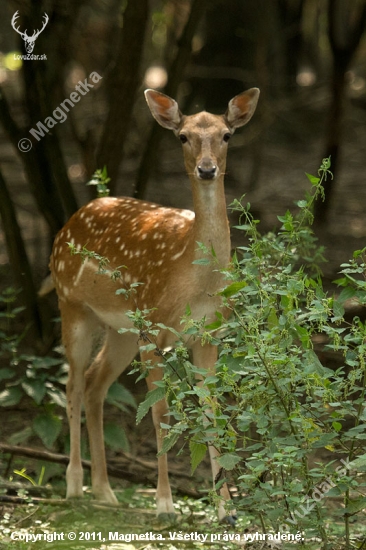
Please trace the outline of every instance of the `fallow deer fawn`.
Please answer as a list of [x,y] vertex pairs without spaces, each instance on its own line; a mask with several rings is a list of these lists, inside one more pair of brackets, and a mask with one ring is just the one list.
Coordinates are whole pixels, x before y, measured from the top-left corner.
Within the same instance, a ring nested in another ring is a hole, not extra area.
[[[95,498],[110,503],[118,503],[108,481],[103,436],[103,404],[108,388],[131,362],[139,350],[136,335],[127,332],[120,334],[118,329],[133,327],[125,312],[135,308],[154,308],[149,319],[179,330],[180,321],[189,303],[193,318],[214,322],[216,311],[223,307],[217,291],[225,285],[219,268],[226,268],[230,260],[230,238],[224,191],[224,179],[228,142],[235,129],[246,124],[255,112],[260,90],[253,88],[231,99],[224,115],[218,116],[203,112],[190,116],[183,116],[175,100],[154,90],[145,90],[146,100],[153,116],[160,125],[173,131],[182,143],[185,165],[192,186],[194,211],[163,207],[156,204],[127,198],[101,198],[94,200],[75,213],[55,239],[50,265],[54,284],[58,295],[62,321],[62,337],[70,368],[67,390],[67,411],[70,428],[70,460],[67,470],[67,497],[82,497],[83,475],[80,453],[80,421],[82,402],[85,408],[92,463],[92,487]],[[157,514],[175,514],[168,476],[167,454],[158,457]],[[122,283],[96,273],[98,268],[96,259],[81,260],[80,255],[71,255],[68,243],[73,243],[77,249],[86,248],[108,258],[113,269],[124,264]],[[194,365],[213,370],[217,357],[217,347],[196,341],[187,342],[192,351]],[[163,400],[153,406],[152,412],[159,452],[165,432],[159,424],[167,422],[167,403]],[[197,241],[215,250],[217,262],[216,266],[194,264],[204,253],[198,249]],[[93,334],[101,327],[105,327],[105,337],[102,349],[88,370],[92,350]],[[227,486],[220,490],[222,499],[219,509],[219,519],[233,522],[233,510],[227,515],[224,504],[230,497]],[[134,297],[116,296],[116,289],[134,282],[142,283]],[[157,342],[160,349],[175,346],[172,332],[161,331]],[[162,368],[150,369],[147,379],[148,389],[154,389],[154,382],[162,378]],[[211,446],[210,455],[214,481],[220,469],[216,459],[218,452]],[[142,353],[142,360],[156,364],[161,360],[153,353]]]

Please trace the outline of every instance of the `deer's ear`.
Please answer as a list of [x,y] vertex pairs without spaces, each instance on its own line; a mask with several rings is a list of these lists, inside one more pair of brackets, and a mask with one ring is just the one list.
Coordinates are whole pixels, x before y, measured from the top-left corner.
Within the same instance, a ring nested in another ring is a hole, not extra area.
[[156,121],[163,127],[177,132],[178,130],[183,116],[179,109],[177,102],[164,94],[148,88],[145,92],[145,97],[151,112]]
[[248,123],[255,111],[257,104],[260,92],[258,88],[252,88],[236,96],[229,102],[227,110],[224,117],[230,128],[234,129],[243,126]]

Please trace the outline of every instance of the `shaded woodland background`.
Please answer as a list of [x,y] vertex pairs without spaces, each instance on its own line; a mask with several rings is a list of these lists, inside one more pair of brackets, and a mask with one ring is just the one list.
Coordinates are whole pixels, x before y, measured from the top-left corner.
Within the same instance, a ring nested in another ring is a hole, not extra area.
[[[316,173],[323,157],[331,155],[334,180],[327,178],[325,203],[316,204],[315,227],[319,240],[327,246],[325,272],[330,281],[336,277],[337,266],[350,257],[352,250],[366,246],[366,190],[364,185],[366,169],[366,0],[36,0],[2,1],[0,8],[0,208],[1,221],[0,256],[1,289],[11,285],[23,288],[19,298],[25,304],[24,323],[31,323],[28,335],[40,350],[47,351],[54,337],[55,298],[39,300],[36,291],[48,271],[48,259],[54,235],[78,207],[95,196],[95,189],[85,185],[95,170],[107,166],[112,194],[134,196],[177,207],[191,207],[191,195],[178,140],[153,122],[142,93],[146,87],[156,88],[177,99],[186,114],[204,109],[223,114],[231,97],[254,85],[261,89],[260,107],[249,126],[234,136],[230,143],[226,184],[228,202],[245,194],[265,232],[279,225],[277,218],[310,188],[304,172]],[[94,70],[104,78],[70,110],[66,121],[58,124],[38,142],[28,132],[43,120]],[[43,13],[47,13],[50,21],[35,43],[34,54],[47,54],[47,61],[16,61],[13,55],[25,54],[23,41],[10,25],[14,11],[19,10],[19,26],[30,34],[41,27]],[[32,151],[21,153],[16,144],[24,137],[32,138]]]

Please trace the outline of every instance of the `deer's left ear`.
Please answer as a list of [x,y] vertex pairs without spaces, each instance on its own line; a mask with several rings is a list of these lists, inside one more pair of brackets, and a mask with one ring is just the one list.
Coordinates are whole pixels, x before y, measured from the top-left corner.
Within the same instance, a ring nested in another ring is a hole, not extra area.
[[179,109],[177,102],[168,96],[160,92],[148,88],[145,92],[145,97],[151,112],[156,121],[163,127],[177,132],[179,128],[183,116]]
[[260,92],[258,88],[252,88],[236,96],[229,102],[227,111],[224,116],[227,123],[231,129],[235,129],[248,123],[255,111],[257,104]]

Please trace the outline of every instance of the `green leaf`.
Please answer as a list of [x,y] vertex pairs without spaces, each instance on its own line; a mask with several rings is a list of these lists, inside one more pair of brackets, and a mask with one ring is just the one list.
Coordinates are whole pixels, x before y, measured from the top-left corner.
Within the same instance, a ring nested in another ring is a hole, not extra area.
[[306,350],[306,361],[303,372],[306,374],[313,374],[315,373],[326,378],[328,378],[334,374],[332,370],[327,368],[322,365],[317,356],[313,350]]
[[337,300],[338,302],[343,303],[347,300],[352,298],[355,296],[356,292],[357,291],[353,288],[349,286],[343,288]]
[[[166,330],[170,332],[176,336],[179,341],[181,337],[181,334],[177,331],[174,329],[170,327],[168,327],[162,323],[156,323],[156,325],[157,327],[163,329],[161,330]],[[187,303],[185,311],[185,315],[189,317],[191,316],[191,310],[189,305]]]
[[165,430],[170,430],[171,428],[170,424],[168,424],[161,422],[160,425],[161,428]]
[[136,420],[137,425],[148,412],[151,407],[156,403],[165,398],[165,387],[157,387],[147,393],[145,400],[140,404],[137,411]]
[[313,442],[313,448],[325,448],[328,446],[333,444],[334,440],[338,440],[339,436],[338,434],[333,432],[331,433],[324,433],[317,439]]
[[51,401],[57,405],[63,408],[66,408],[66,402],[67,404],[66,396],[64,392],[56,388],[52,388],[52,391],[51,389],[47,391],[47,394]]
[[320,178],[314,176],[308,173],[305,173],[307,177],[313,186],[317,186],[320,181]]
[[128,453],[130,449],[129,447],[129,443],[125,432],[123,428],[114,423],[106,423],[104,427],[104,440],[106,444],[110,447],[115,450],[122,450]]
[[28,426],[14,433],[9,437],[7,442],[12,445],[17,445],[22,444],[24,447],[24,445],[27,441],[29,439],[33,436],[34,438],[34,433],[31,427],[32,426]]
[[218,320],[208,325],[205,325],[205,330],[209,330],[209,331],[213,330],[217,330],[218,329],[222,326],[222,322]]
[[123,334],[128,333],[137,334],[135,335],[140,335],[140,330],[136,328],[120,328],[119,330],[118,328],[118,333]]
[[296,331],[297,335],[300,339],[301,342],[304,347],[309,349],[311,346],[311,336],[307,329],[303,326],[294,324],[294,328]]
[[129,291],[128,290],[124,288],[119,288],[121,289],[117,289],[115,292],[116,295],[122,295],[120,294],[125,295],[129,293]]
[[363,439],[362,434],[366,429],[366,424],[362,423],[362,424],[353,427],[348,430],[345,435],[347,436],[345,437],[356,437],[362,439]]
[[63,363],[64,359],[60,358],[46,357],[41,357],[26,355],[22,355],[21,358],[22,359],[31,363],[32,367],[36,369],[47,369],[53,366],[55,366]]
[[365,254],[366,250],[366,248],[362,248],[364,249],[360,249],[353,252],[353,258],[355,258],[356,259],[364,254]]
[[220,292],[220,295],[225,297],[228,298],[233,296],[236,294],[245,287],[248,285],[245,281],[238,281],[240,282],[235,282],[226,287],[225,289]]
[[352,467],[352,468],[357,469],[362,468],[366,466],[366,453],[362,455],[361,455],[354,460],[350,463]]
[[30,482],[33,486],[35,486],[37,485],[35,481],[32,478],[32,477],[26,474],[26,470],[24,468],[21,470],[16,470],[16,468],[13,472],[18,475]]
[[279,322],[278,321],[276,309],[272,307],[268,316],[267,321],[269,329],[271,329],[277,327],[278,327]]
[[15,375],[16,374],[14,370],[7,368],[1,368],[0,371],[0,381],[3,380],[13,378]]
[[18,387],[12,387],[7,389],[6,389],[0,393],[0,406],[4,407],[17,405],[19,403],[23,396],[23,394],[22,390]]
[[333,281],[332,282],[338,286],[347,287],[349,280],[348,281],[347,277],[342,277],[344,278],[340,278]]
[[191,474],[192,476],[198,466],[202,461],[206,454],[207,448],[205,444],[200,443],[193,440],[190,440],[189,444],[191,459]]
[[150,343],[139,347],[140,352],[144,352],[148,353],[152,351],[156,350],[156,344],[152,343]]
[[285,230],[290,232],[294,230],[293,216],[292,215],[290,211],[287,211],[285,215],[286,216],[277,216],[278,220],[282,222]]
[[198,265],[204,265],[202,266],[210,265],[210,259],[206,258],[201,258],[199,259],[195,260],[191,263],[193,264]]
[[42,401],[46,393],[46,388],[45,383],[41,381],[36,379],[32,380],[31,379],[21,384],[23,389],[26,394],[30,397],[39,405]]
[[59,417],[50,413],[43,413],[35,418],[33,422],[33,428],[35,432],[41,439],[44,444],[47,448],[51,448],[53,444],[56,440],[61,430],[62,423]]
[[158,454],[159,457],[167,452],[174,446],[178,439],[180,435],[180,433],[175,432],[171,432],[164,438],[162,447],[159,453]]
[[222,455],[216,459],[217,461],[220,465],[222,467],[226,470],[232,470],[242,459],[239,455],[232,453],[227,453]]
[[188,393],[195,393],[199,398],[204,399],[209,398],[211,394],[210,395],[210,391],[206,388],[201,386],[195,386],[193,391],[186,392]]
[[115,406],[116,406],[122,410],[126,410],[125,404],[135,408],[137,407],[135,398],[129,390],[121,384],[115,381],[109,389],[106,398],[107,402]]
[[334,317],[339,318],[343,318],[344,314],[345,314],[345,310],[340,301],[334,301],[333,304],[333,309]]
[[336,497],[341,495],[342,493],[342,492],[338,486],[334,486],[336,487],[333,487],[326,493],[327,497]]
[[362,497],[354,500],[349,500],[347,507],[345,508],[343,512],[349,514],[349,515],[353,515],[360,511],[361,510],[366,507],[366,497]]
[[342,428],[342,424],[338,422],[333,422],[332,425],[333,429],[337,432],[339,432]]

